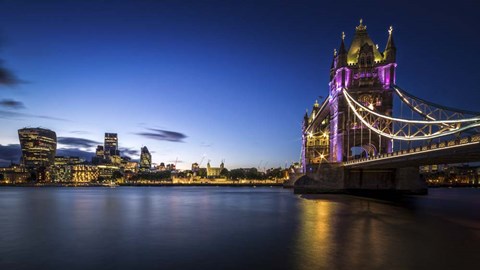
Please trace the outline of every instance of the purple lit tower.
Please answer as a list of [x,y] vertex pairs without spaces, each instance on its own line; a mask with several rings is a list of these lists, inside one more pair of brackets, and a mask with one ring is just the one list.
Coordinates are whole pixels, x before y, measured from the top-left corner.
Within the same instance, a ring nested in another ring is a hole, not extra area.
[[[329,95],[322,104],[315,103],[311,113],[304,116],[302,151],[302,161],[305,171],[317,164],[324,162],[343,162],[355,155],[369,156],[392,151],[392,144],[390,139],[379,136],[365,127],[349,112],[348,105],[342,92],[344,88],[355,99],[370,108],[384,115],[392,115],[393,100],[391,87],[395,82],[396,58],[396,49],[393,38],[392,27],[388,31],[389,35],[385,51],[381,52],[368,35],[367,28],[360,19],[360,24],[356,28],[355,34],[348,50],[345,45],[345,36],[342,32],[342,38],[339,50],[335,50],[330,72]],[[321,139],[329,138],[327,142]]]

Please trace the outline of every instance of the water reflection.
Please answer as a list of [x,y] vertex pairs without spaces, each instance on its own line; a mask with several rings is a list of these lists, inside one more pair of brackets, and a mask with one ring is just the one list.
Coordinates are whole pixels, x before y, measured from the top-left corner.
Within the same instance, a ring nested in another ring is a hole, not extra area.
[[[329,195],[305,196],[299,204],[299,218],[300,222],[296,232],[295,251],[295,269],[405,269],[418,268],[451,269],[475,264],[475,256],[472,250],[480,250],[480,244],[477,232],[466,227],[459,227],[457,223],[447,222],[452,216],[445,216],[443,208],[425,210],[425,204],[432,205],[427,198],[414,198],[399,202],[386,202],[347,196]],[[480,220],[469,220],[478,225]]]
[[480,212],[471,210],[480,207],[480,190],[433,190],[428,197],[414,197],[395,202],[387,202],[337,195],[298,196],[279,188],[178,188],[75,188],[0,188],[0,269],[222,269],[457,269],[468,269],[477,264],[477,254],[480,249]]

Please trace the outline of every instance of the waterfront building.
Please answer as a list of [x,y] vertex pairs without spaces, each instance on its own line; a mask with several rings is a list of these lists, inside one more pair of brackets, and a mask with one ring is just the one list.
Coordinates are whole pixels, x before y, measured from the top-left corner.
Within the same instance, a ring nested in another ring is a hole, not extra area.
[[105,164],[103,165],[99,165],[97,166],[98,170],[98,177],[102,179],[112,179],[114,172],[119,171],[120,171],[120,167],[113,165],[109,164]]
[[78,157],[62,156],[55,156],[54,166],[71,165],[73,165],[82,163],[85,161]]
[[221,172],[224,168],[224,163],[223,161],[220,165],[220,167],[211,167],[210,162],[210,160],[207,164],[207,177],[219,177],[221,173]]
[[9,167],[4,167],[0,168],[0,183],[10,184],[23,183],[27,181],[30,176],[30,172],[26,171],[28,170],[23,166],[15,164],[13,164]]
[[126,161],[123,165],[123,171],[126,172],[137,173],[139,169],[138,162],[130,161]]
[[55,132],[47,129],[39,128],[23,128],[18,131],[19,138],[22,152],[21,163],[25,166],[30,169],[36,169],[42,167],[48,167],[54,165],[55,160],[55,156],[57,144],[57,138]]
[[99,170],[96,165],[77,164],[79,165],[75,165],[71,166],[72,182],[85,183],[91,182],[97,180],[99,176]]
[[140,170],[150,170],[152,161],[152,158],[150,153],[147,147],[145,146],[141,148],[140,161],[140,166],[139,164]]
[[[343,89],[347,89],[349,94],[365,106],[383,115],[392,115],[393,98],[391,88],[396,79],[396,49],[393,38],[392,28],[390,27],[385,49],[382,53],[377,46],[368,35],[366,26],[361,21],[355,30],[355,34],[348,50],[345,44],[345,36],[342,32],[340,48],[334,52],[330,73],[329,94],[321,103],[315,102],[311,112],[304,115],[302,130],[302,166],[304,172],[313,171],[321,162],[343,162],[351,159],[355,156],[363,156],[367,157],[382,153],[389,153],[393,150],[391,140],[386,137],[372,136],[368,128],[363,127],[359,120],[349,116],[348,105],[343,94]],[[367,143],[361,138],[369,138]]]

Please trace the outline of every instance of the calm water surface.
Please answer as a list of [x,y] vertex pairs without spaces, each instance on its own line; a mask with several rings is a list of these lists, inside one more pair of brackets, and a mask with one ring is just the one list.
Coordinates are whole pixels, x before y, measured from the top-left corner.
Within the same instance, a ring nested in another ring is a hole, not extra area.
[[480,189],[431,189],[428,196],[406,198],[395,203],[340,195],[299,196],[280,188],[162,187],[80,188],[4,188],[0,189],[0,269],[367,269],[480,269]]

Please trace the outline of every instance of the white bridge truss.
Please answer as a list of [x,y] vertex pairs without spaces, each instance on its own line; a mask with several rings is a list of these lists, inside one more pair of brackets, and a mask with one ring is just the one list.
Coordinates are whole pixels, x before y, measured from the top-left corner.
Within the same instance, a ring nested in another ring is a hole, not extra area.
[[356,100],[349,94],[347,89],[342,90],[348,104],[349,108],[354,115],[363,125],[379,135],[395,140],[406,141],[414,141],[429,140],[450,135],[459,136],[461,132],[480,127],[480,113],[466,111],[450,108],[429,102],[416,97],[402,90],[401,88],[394,86],[392,90],[399,97],[401,102],[406,105],[412,112],[412,118],[414,113],[420,119],[411,119],[397,118],[392,116],[379,113],[375,109]]

